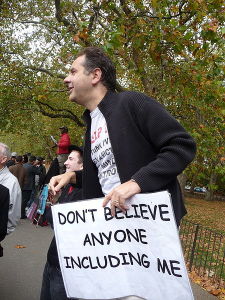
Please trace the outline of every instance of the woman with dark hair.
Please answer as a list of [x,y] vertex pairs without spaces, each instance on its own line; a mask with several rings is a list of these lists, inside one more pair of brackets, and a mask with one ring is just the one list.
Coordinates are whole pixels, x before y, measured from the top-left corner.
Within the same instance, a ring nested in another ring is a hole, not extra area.
[[28,162],[28,157],[25,153],[22,157],[23,157],[23,162],[22,160],[23,164],[24,164]]

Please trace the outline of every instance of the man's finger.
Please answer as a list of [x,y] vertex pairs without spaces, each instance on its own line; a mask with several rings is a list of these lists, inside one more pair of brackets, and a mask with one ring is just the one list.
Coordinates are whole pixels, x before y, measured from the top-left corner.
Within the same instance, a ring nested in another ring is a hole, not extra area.
[[110,206],[111,210],[111,214],[114,218],[115,215],[115,212],[116,208],[115,203],[111,200]]
[[111,199],[111,192],[110,194],[106,195],[103,201],[102,206],[105,207]]

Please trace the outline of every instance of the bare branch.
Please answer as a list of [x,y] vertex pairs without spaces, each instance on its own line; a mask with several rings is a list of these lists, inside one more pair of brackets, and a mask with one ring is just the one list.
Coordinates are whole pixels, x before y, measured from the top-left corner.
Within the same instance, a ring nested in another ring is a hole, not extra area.
[[127,16],[131,14],[131,10],[129,8],[126,4],[126,0],[120,0],[120,4],[124,12]]
[[148,13],[149,12],[144,13],[146,12],[142,12],[139,14],[135,14],[137,15],[130,17],[133,18],[137,18],[139,17],[153,19],[166,19],[170,20],[171,19],[176,18],[183,15],[184,14],[189,14],[188,16],[189,20],[194,14],[191,14],[191,12],[187,12],[183,11],[184,12],[180,12],[175,15],[171,15],[167,17],[160,17],[154,16]]
[[47,74],[51,76],[52,77],[63,79],[66,77],[64,74],[59,74],[59,73],[57,74],[53,73],[50,71],[44,68],[32,66],[29,66],[25,67],[25,68],[39,72],[42,72]]
[[60,0],[55,0],[55,5],[56,11],[55,16],[57,20],[59,23],[63,23],[68,29],[70,31],[74,33],[76,33],[75,29],[74,28],[74,24],[70,23],[66,18],[62,17],[62,13]]
[[31,20],[25,21],[21,21],[13,20],[16,22],[22,24],[31,24],[40,25],[44,26],[49,29],[53,29],[57,32],[60,33],[60,31],[57,27],[51,26],[48,24],[42,23],[44,22],[36,21],[29,21]]
[[[82,123],[76,115],[69,110],[65,109],[59,109],[55,108],[48,104],[40,101],[39,100],[35,100],[35,101],[38,105],[41,113],[46,116],[48,116],[52,118],[67,118],[72,120],[80,127],[84,127],[84,123]],[[42,105],[50,109],[53,112],[48,112],[43,109],[42,106]],[[67,112],[67,114],[65,113],[62,112]]]

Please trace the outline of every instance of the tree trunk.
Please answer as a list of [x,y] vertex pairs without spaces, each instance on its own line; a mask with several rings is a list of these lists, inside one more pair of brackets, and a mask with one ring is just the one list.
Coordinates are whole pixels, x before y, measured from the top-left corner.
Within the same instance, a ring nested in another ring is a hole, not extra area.
[[184,173],[182,173],[178,175],[177,178],[179,182],[180,185],[183,198],[184,199],[185,199],[184,195],[185,187],[187,180],[187,175]]
[[209,187],[210,188],[206,191],[205,200],[209,201],[213,201],[214,191],[215,190],[211,187],[216,184],[217,177],[217,173],[216,175],[213,171],[210,176]]

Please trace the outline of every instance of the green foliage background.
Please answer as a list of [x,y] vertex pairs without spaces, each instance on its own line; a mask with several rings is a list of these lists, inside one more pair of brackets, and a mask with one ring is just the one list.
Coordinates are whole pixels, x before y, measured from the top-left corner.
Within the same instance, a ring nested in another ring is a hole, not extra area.
[[42,0],[4,1],[0,1],[0,36],[1,40],[0,53],[0,70],[2,75],[0,82],[0,133],[1,141],[8,143],[14,151],[53,156],[49,135],[59,136],[58,127],[63,124],[69,126],[73,143],[81,145],[84,129],[81,117],[83,108],[69,102],[62,80],[77,52],[83,47],[91,45],[100,46],[110,55],[116,64],[118,77],[118,89],[123,88],[142,91],[160,101],[182,124],[194,137],[198,146],[198,152],[195,160],[186,171],[189,180],[194,184],[207,185],[211,191],[218,189],[223,190],[224,166],[224,117],[225,109],[223,100],[224,84],[223,70],[224,40],[224,9],[222,0],[198,0],[182,1],[154,0],[150,1],[134,0],[129,1],[123,0],[114,1],[106,0],[94,1],[50,0],[46,1]]

